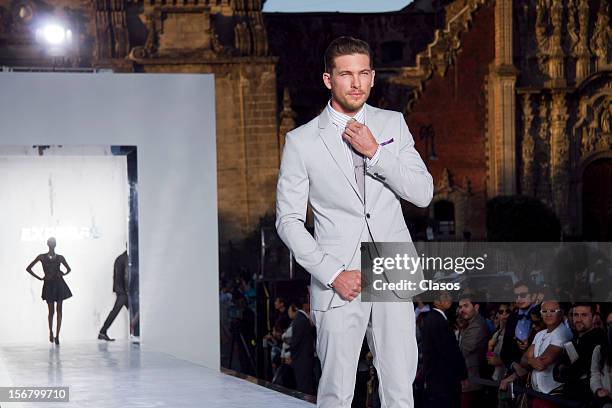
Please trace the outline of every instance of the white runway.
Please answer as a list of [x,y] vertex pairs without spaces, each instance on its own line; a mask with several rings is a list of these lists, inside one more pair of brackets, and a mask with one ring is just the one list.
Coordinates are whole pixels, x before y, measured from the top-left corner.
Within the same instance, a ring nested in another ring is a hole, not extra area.
[[157,407],[188,408],[194,407],[211,408],[271,407],[278,408],[313,408],[314,405],[243,380],[157,352],[149,351],[125,341],[111,343],[92,341],[57,346],[41,344],[0,344],[0,386],[69,386],[70,403],[0,403],[1,408],[61,408],[66,407],[91,408],[153,408]]

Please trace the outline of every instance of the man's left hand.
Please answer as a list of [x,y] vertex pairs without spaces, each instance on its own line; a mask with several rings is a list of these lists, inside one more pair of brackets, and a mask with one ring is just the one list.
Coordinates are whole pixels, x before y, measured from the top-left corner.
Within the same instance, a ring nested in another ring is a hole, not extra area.
[[361,154],[369,158],[372,158],[378,149],[378,144],[371,132],[369,128],[365,125],[353,120],[348,123],[343,134],[343,138],[348,141],[355,150]]

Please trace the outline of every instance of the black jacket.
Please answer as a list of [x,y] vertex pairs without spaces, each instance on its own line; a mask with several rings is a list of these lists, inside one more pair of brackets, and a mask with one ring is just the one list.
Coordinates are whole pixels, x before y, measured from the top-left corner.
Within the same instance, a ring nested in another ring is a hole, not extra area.
[[555,380],[559,382],[565,383],[565,393],[568,398],[576,399],[589,398],[591,393],[589,381],[593,350],[598,345],[606,344],[607,340],[605,333],[600,329],[595,328],[579,337],[575,336],[572,342],[579,357],[574,363],[571,363],[566,351],[562,356],[559,363],[555,368],[554,373]]
[[439,311],[433,309],[425,316],[422,327],[423,374],[427,390],[434,392],[438,391],[447,393],[451,390],[455,390],[460,389],[460,381],[468,377],[465,361],[461,352],[455,336],[447,320],[441,315]]
[[119,255],[116,259],[114,263],[113,286],[113,291],[118,295],[127,295],[126,275],[127,275],[128,260],[127,251],[126,251]]
[[[506,324],[506,328],[503,340],[502,347],[500,354],[500,358],[506,367],[510,368],[513,362],[520,362],[522,356],[524,351],[520,349],[516,341],[515,336],[516,327],[519,320],[519,316],[516,310],[509,316]],[[528,313],[525,317],[530,320]]]

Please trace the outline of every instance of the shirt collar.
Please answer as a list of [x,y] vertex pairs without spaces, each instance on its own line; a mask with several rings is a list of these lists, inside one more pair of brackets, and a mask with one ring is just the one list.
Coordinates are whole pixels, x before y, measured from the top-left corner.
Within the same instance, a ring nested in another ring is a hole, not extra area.
[[352,117],[341,112],[336,111],[331,105],[331,98],[328,102],[326,109],[327,109],[331,120],[335,125],[342,129],[346,127],[347,122],[351,119],[355,119],[360,123],[365,123],[365,103],[362,107],[356,114]]
[[433,309],[436,311],[437,311],[446,319],[444,320],[448,320],[444,312],[445,311],[443,311],[439,309],[434,307]]

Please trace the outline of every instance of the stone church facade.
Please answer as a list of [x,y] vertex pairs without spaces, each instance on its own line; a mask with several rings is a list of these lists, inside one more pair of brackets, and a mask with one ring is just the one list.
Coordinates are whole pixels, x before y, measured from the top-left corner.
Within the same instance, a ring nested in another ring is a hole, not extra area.
[[[405,213],[418,232],[433,223],[439,236],[457,240],[464,237],[485,238],[486,201],[496,196],[522,194],[536,197],[557,213],[566,235],[597,240],[612,239],[612,33],[608,0],[494,0],[417,1],[395,13],[367,14],[263,14],[260,0],[0,0],[0,65],[13,70],[99,71],[154,73],[215,73],[219,224],[220,244],[240,240],[257,228],[261,217],[274,211],[275,187],[284,133],[316,115],[329,98],[320,82],[323,49],[334,36],[353,35],[366,39],[374,49],[378,80],[369,103],[404,112],[416,144],[437,182],[433,205],[423,211],[406,204]],[[71,29],[72,44],[60,54],[50,54],[36,39],[36,26],[45,19],[59,20]]]

